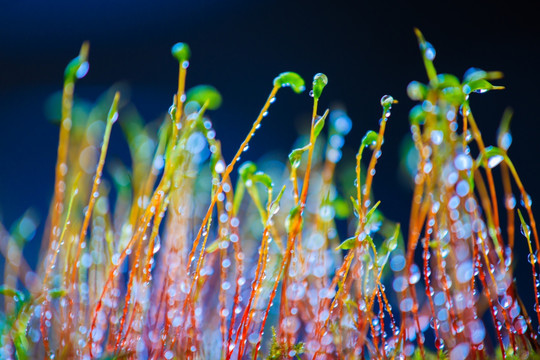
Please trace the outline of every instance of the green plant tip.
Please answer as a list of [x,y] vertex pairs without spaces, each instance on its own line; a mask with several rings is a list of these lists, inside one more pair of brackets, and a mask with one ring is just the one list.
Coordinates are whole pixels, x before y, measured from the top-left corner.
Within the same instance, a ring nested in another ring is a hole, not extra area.
[[77,79],[81,79],[88,73],[89,67],[88,58],[89,46],[89,42],[84,42],[81,48],[79,55],[75,58],[69,62],[65,69],[64,78],[66,82],[73,82]]
[[285,72],[280,74],[275,78],[273,82],[274,86],[289,87],[296,93],[302,93],[305,89],[305,83],[303,79],[297,73],[293,72]]
[[365,147],[369,146],[373,146],[376,144],[378,137],[379,134],[377,132],[370,130],[369,130],[365,135],[362,140],[362,146]]
[[426,98],[428,90],[427,86],[417,81],[412,81],[407,87],[407,93],[410,99],[413,100],[422,101]]
[[172,46],[171,52],[172,54],[181,64],[185,62],[185,61],[189,61],[191,55],[191,51],[189,47],[186,43],[178,42]]
[[380,101],[381,105],[385,108],[390,108],[392,104],[397,103],[397,102],[392,96],[388,95],[384,95],[381,99]]
[[315,99],[319,99],[325,86],[328,84],[328,79],[326,75],[322,73],[318,73],[314,76],[313,81],[313,87],[312,94]]
[[257,170],[256,166],[253,162],[249,161],[248,161],[244,163],[239,167],[238,172],[240,176],[244,183],[248,181],[253,175]]
[[210,85],[199,85],[190,89],[186,94],[186,102],[195,101],[202,107],[207,102],[207,109],[214,110],[220,107],[222,102],[222,97],[218,90],[214,87]]

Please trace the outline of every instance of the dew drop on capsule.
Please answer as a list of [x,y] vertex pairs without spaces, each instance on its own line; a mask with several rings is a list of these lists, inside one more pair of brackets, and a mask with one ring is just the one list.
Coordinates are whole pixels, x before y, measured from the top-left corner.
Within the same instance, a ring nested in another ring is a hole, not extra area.
[[427,42],[425,44],[424,53],[427,59],[433,61],[436,55],[436,52],[434,48],[431,43]]
[[314,97],[316,99],[320,98],[321,95],[324,88],[328,83],[328,79],[326,75],[322,73],[318,73],[314,76],[312,85],[314,90],[310,91],[310,96]]
[[381,99],[380,102],[382,107],[387,107],[391,106],[394,102],[394,98],[392,96],[388,95],[384,95]]
[[86,60],[85,62],[81,63],[76,72],[76,77],[79,79],[83,78],[88,72],[89,68],[89,64]]

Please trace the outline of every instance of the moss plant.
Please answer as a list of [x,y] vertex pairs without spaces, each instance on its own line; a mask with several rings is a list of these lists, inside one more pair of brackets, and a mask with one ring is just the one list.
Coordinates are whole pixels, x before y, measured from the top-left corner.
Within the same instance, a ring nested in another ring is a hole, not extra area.
[[[282,88],[287,87],[300,94],[305,90],[304,80],[294,72],[278,74],[258,116],[232,159],[224,158],[207,112],[218,108],[223,98],[213,86],[203,85],[184,90],[191,51],[185,43],[174,44],[172,54],[179,64],[178,91],[163,123],[144,125],[117,92],[103,97],[91,112],[74,114],[74,84],[88,72],[88,43],[83,44],[79,55],[69,63],[65,71],[54,193],[42,243],[40,262],[34,272],[21,256],[29,228],[37,225],[28,212],[9,231],[0,226],[0,248],[5,259],[0,320],[0,358],[109,359],[396,359],[412,358],[431,359],[538,358],[538,334],[533,324],[540,323],[536,250],[540,245],[530,199],[507,152],[510,145],[509,116],[504,117],[495,147],[485,145],[469,103],[469,96],[501,88],[490,83],[502,74],[471,68],[462,80],[452,75],[437,73],[433,64],[435,49],[415,30],[429,81],[425,84],[413,81],[406,88],[410,98],[419,102],[410,112],[410,125],[416,161],[413,169],[414,189],[407,234],[402,234],[401,226],[384,217],[372,188],[392,106],[398,102],[391,96],[382,96],[378,129],[367,132],[359,145],[349,189],[336,186],[335,169],[352,122],[343,110],[321,111],[318,105],[329,79],[322,72],[314,76],[310,92],[313,106],[309,133],[291,153],[283,172],[267,163],[239,162]],[[527,241],[536,306],[529,310],[520,299],[513,277],[515,241]],[[110,134],[118,119],[132,155],[132,166],[106,160]],[[335,219],[346,219],[352,232],[340,239]],[[501,178],[503,193],[498,194],[496,180]]]

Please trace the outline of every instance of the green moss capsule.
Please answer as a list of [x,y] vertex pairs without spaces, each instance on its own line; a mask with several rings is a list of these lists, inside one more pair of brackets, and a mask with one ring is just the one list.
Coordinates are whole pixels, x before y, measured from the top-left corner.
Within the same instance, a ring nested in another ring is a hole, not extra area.
[[305,89],[305,81],[297,73],[291,72],[284,72],[279,75],[275,78],[273,82],[274,86],[289,87],[296,93],[302,93]]
[[313,86],[312,95],[315,99],[319,99],[325,86],[328,84],[328,79],[326,75],[322,73],[319,73],[314,76],[313,81]]
[[189,61],[191,55],[191,51],[189,47],[186,43],[178,42],[172,46],[171,51],[172,55],[180,62],[178,63],[184,63],[185,61]]
[[214,110],[219,108],[222,102],[222,97],[218,90],[210,85],[201,85],[191,88],[186,94],[186,101],[188,102],[193,101],[197,102],[202,107],[207,101],[207,109]]

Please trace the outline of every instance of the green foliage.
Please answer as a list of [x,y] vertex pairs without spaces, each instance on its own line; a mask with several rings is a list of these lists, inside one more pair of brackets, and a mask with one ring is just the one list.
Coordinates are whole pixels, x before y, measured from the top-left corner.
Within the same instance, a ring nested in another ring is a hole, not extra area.
[[292,72],[284,72],[279,75],[275,78],[273,82],[274,86],[285,87],[290,87],[296,93],[302,93],[305,89],[305,83],[303,79],[296,73]]
[[178,60],[180,64],[182,64],[186,61],[190,61],[189,60],[191,56],[191,52],[190,48],[186,43],[178,42],[172,46],[171,51],[172,55]]
[[216,110],[221,106],[222,100],[221,94],[217,90],[216,88],[210,85],[201,85],[191,88],[186,94],[186,102],[195,101],[202,107],[206,102],[208,109],[212,110]]
[[[343,142],[353,123],[343,110],[328,110],[318,117],[318,101],[329,79],[322,73],[315,74],[312,85],[313,108],[308,145],[291,150],[288,167],[249,161],[240,164],[235,186],[229,177],[282,86],[299,93],[305,89],[304,81],[297,73],[285,72],[274,78],[272,91],[233,159],[227,165],[206,110],[220,107],[222,96],[212,85],[196,85],[183,96],[190,49],[185,43],[175,43],[170,52],[180,62],[178,94],[162,125],[146,124],[136,115],[121,122],[133,160],[132,167],[118,162],[109,167],[115,198],[109,201],[111,183],[101,176],[111,127],[120,115],[119,92],[115,94],[104,125],[106,107],[81,108],[79,116],[73,117],[73,83],[88,72],[88,43],[83,44],[79,55],[67,65],[61,107],[62,126],[54,201],[48,223],[52,230],[43,249],[45,262],[39,265],[41,284],[29,284],[23,270],[22,248],[35,232],[36,223],[26,226],[31,216],[27,215],[13,225],[7,241],[7,281],[0,289],[6,309],[0,313],[0,349],[9,344],[18,359],[55,354],[59,360],[80,356],[108,360],[138,357],[138,341],[156,335],[163,342],[148,350],[147,357],[204,357],[208,347],[223,339],[214,358],[257,356],[263,332],[277,321],[278,333],[273,329],[267,359],[311,357],[347,357],[351,343],[367,358],[397,358],[425,316],[435,318],[442,304],[424,298],[435,291],[457,299],[486,289],[467,309],[449,309],[447,325],[482,319],[486,301],[494,304],[492,315],[505,359],[532,357],[528,336],[511,345],[513,334],[528,333],[531,319],[524,310],[509,321],[504,314],[506,296],[522,306],[513,288],[502,295],[496,280],[512,275],[513,224],[507,224],[507,234],[503,236],[496,188],[490,170],[502,164],[507,217],[513,220],[516,212],[529,248],[533,278],[537,278],[534,246],[539,238],[527,195],[507,152],[512,140],[509,128],[511,113],[506,113],[499,129],[496,146],[485,146],[469,105],[469,95],[503,88],[490,83],[503,75],[474,68],[467,70],[462,81],[452,74],[437,74],[434,66],[435,48],[415,29],[428,78],[427,84],[414,81],[407,86],[409,98],[421,102],[409,112],[414,156],[411,166],[415,187],[406,248],[400,225],[384,217],[372,187],[390,110],[397,101],[390,95],[381,97],[382,114],[378,131],[369,130],[360,142],[355,164],[344,170],[335,165],[347,151]],[[435,353],[423,346],[424,330],[416,330],[417,348],[407,354],[413,359],[447,360],[446,350]],[[507,200],[513,198],[512,179],[524,198],[527,218]],[[478,338],[467,342],[477,323],[464,323],[466,352],[479,345]],[[89,148],[99,161],[95,167],[81,165]],[[406,282],[403,289],[386,276],[393,271]],[[320,351],[317,355],[304,347],[303,340],[313,341]],[[34,320],[40,320],[41,343],[35,343]],[[367,172],[362,154],[368,147],[372,150]],[[298,328],[313,318],[311,335]],[[485,330],[480,341],[492,354]],[[449,334],[435,333],[450,348]],[[395,318],[391,303],[398,301],[400,316]],[[346,185],[335,182],[347,170]],[[424,264],[413,263],[422,249]],[[199,322],[197,312],[204,311],[204,322]],[[96,150],[104,131],[101,153]],[[279,298],[279,309],[272,303]]]
[[269,355],[265,358],[268,360],[281,360],[281,359],[294,357],[301,360],[300,355],[305,352],[305,345],[302,341],[296,344],[290,348],[288,348],[282,344],[278,341],[275,329],[272,326],[272,339],[270,344],[270,348]]
[[89,42],[84,42],[81,48],[80,53],[77,57],[70,61],[65,70],[64,77],[66,83],[73,83],[76,79],[80,79],[84,77],[87,73],[89,68],[88,60]]
[[313,81],[312,96],[317,100],[319,99],[325,86],[328,84],[328,79],[326,75],[322,73],[319,73],[314,76]]

